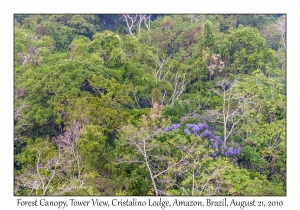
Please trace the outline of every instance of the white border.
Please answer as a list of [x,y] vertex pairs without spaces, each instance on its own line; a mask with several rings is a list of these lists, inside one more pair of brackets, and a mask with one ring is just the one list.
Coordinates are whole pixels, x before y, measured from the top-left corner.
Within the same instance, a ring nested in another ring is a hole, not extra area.
[[[287,103],[287,122],[288,126],[287,133],[287,173],[288,177],[287,182],[287,197],[256,197],[257,199],[266,200],[284,200],[284,208],[298,209],[298,199],[299,181],[296,176],[300,173],[298,160],[299,141],[297,137],[299,124],[297,120],[299,116],[299,89],[296,85],[299,81],[299,73],[298,64],[299,58],[298,54],[299,42],[300,37],[298,32],[299,22],[299,18],[296,1],[260,0],[243,1],[239,0],[229,1],[222,0],[204,1],[193,1],[189,0],[179,1],[162,0],[140,1],[135,0],[101,1],[91,1],[87,0],[83,1],[70,1],[54,0],[48,1],[26,0],[15,0],[10,2],[1,1],[1,12],[0,21],[1,31],[0,39],[1,45],[0,92],[1,102],[0,139],[1,143],[0,150],[1,171],[0,188],[0,206],[4,209],[15,209],[17,197],[13,197],[13,88],[13,14],[18,13],[107,13],[159,13],[163,14],[168,13],[272,13],[287,13],[287,47],[288,51],[287,58]],[[71,198],[52,198],[52,200],[66,200]],[[251,197],[243,197],[243,200],[252,199]],[[91,198],[77,197],[77,199],[89,199]],[[165,198],[171,201],[175,198]],[[202,200],[207,198],[199,198]],[[36,199],[32,197],[29,199]]]

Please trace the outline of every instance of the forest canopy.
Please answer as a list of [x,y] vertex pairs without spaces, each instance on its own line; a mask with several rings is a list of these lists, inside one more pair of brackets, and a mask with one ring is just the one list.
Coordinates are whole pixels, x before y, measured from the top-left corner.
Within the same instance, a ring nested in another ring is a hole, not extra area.
[[14,14],[14,195],[73,195],[83,196],[94,195],[127,196],[148,195],[231,196],[286,195],[286,14],[182,14],[178,15],[148,14],[117,14],[113,15],[95,14],[34,14]]

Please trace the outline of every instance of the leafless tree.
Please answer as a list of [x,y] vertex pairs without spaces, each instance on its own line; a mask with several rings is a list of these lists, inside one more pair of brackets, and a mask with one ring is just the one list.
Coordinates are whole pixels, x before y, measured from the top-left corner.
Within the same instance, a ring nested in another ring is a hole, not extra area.
[[135,37],[133,33],[133,30],[135,26],[135,22],[137,21],[138,15],[133,15],[125,14],[121,17],[124,18],[125,21],[127,25],[128,31],[131,36]]
[[[181,153],[184,158],[181,162],[174,167],[169,170],[166,175],[163,176],[162,180],[168,188],[173,189],[175,185],[176,187],[181,189],[183,195],[193,196],[206,195],[224,195],[224,193],[229,193],[230,188],[225,187],[224,182],[221,181],[219,177],[223,175],[223,171],[227,170],[230,165],[219,165],[215,164],[215,160],[211,161],[211,155],[208,149],[200,149],[202,144],[199,137],[196,137],[193,141],[188,144],[185,140],[178,140],[173,146]],[[207,165],[208,161],[210,166],[209,168]]]
[[151,18],[151,14],[147,15],[143,15],[143,20],[146,27],[149,32],[150,30],[150,26]]
[[178,71],[177,73],[176,71],[175,80],[174,78],[173,89],[174,87],[173,93],[170,98],[171,104],[173,105],[175,100],[179,98],[179,96],[183,93],[188,82],[186,81],[185,72],[183,75],[179,75]]
[[[14,91],[14,99],[15,103],[14,110],[14,120],[17,120],[22,117],[22,112],[24,109],[25,108],[29,106],[23,99],[27,93],[25,90],[16,88]],[[19,103],[18,104],[18,105],[15,104]]]
[[286,27],[286,18],[284,17],[285,18],[281,18],[278,22],[276,26],[278,30],[281,34],[282,42],[284,49],[286,49],[285,39]]
[[24,108],[28,106],[28,105],[25,104],[27,103],[22,102],[22,104],[18,107],[14,109],[14,118],[15,120],[22,116],[21,113],[21,112]]
[[209,80],[211,80],[215,74],[221,74],[219,73],[223,72],[225,65],[223,61],[221,60],[221,56],[218,54],[212,54],[211,56],[207,54],[206,54],[204,58],[204,61],[208,64]]
[[152,138],[159,133],[156,131],[151,131],[146,123],[144,126],[137,128],[133,126],[124,126],[122,129],[122,133],[121,138],[124,144],[124,145],[131,146],[136,149],[137,154],[133,154],[129,157],[122,157],[118,160],[117,164],[124,162],[135,163],[140,163],[144,164],[148,171],[151,179],[155,194],[157,196],[164,194],[164,190],[159,187],[159,183],[161,182],[160,177],[172,169],[178,166],[182,162],[184,161],[184,157],[179,160],[175,160],[171,158],[172,156],[170,148],[164,148],[164,151],[160,151],[159,153],[156,153],[155,150],[162,149],[160,144]]
[[140,34],[141,24],[144,23],[148,31],[150,31],[150,25],[151,15],[141,14],[139,15],[138,26],[138,36],[140,36]]
[[[81,172],[83,167],[83,163],[81,155],[79,153],[76,143],[79,139],[79,134],[81,127],[85,120],[78,120],[72,122],[67,130],[63,133],[52,139],[52,141],[57,147],[56,155],[55,153],[51,157],[46,157],[51,149],[51,142],[45,140],[38,146],[34,147],[33,152],[36,157],[36,163],[33,169],[25,165],[21,175],[16,177],[17,186],[21,187],[25,187],[31,189],[30,194],[35,191],[36,195],[47,195],[45,194],[59,195],[63,194],[72,190],[72,186],[67,186],[66,182],[70,182],[72,180],[78,184],[83,185],[84,183],[81,177]],[[53,190],[53,185],[51,185],[54,178],[59,179],[61,183],[63,183],[64,187]],[[68,178],[64,175],[68,172]],[[40,193],[41,189],[43,191]]]
[[[181,186],[177,184],[177,186],[181,188],[185,194],[194,196],[196,191],[197,191],[197,184],[196,180],[200,175],[203,170],[202,165],[202,161],[203,159],[207,159],[210,155],[209,156],[208,150],[204,153],[201,152],[201,155],[199,149],[198,141],[197,139],[190,144],[186,144],[186,142],[182,141],[183,142],[178,141],[177,148],[183,153],[185,157],[185,161],[181,168],[180,169],[179,173],[184,174],[188,174],[192,183],[191,184],[191,194],[187,193],[188,192],[184,189],[187,189],[188,186]],[[190,182],[186,184],[190,185]]]
[[[243,95],[242,93],[238,93],[235,89],[237,88],[237,81],[235,80],[230,81],[226,79],[222,79],[222,80],[217,82],[215,87],[214,92],[222,97],[223,101],[221,112],[221,116],[216,112],[210,114],[214,115],[217,118],[216,121],[223,125],[223,142],[225,146],[225,144],[230,135],[232,135],[234,131],[234,127],[254,109],[253,101],[252,99],[253,95],[249,94]],[[219,119],[220,118],[223,120],[219,121]]]
[[138,38],[140,35],[140,31],[142,23],[144,23],[148,31],[150,31],[150,25],[151,15],[142,14],[128,15],[130,14],[125,14],[120,18],[125,20],[128,30],[129,34],[134,37],[136,36],[133,33],[134,30],[137,26],[138,30]]
[[65,157],[66,163],[67,165],[72,166],[73,166],[73,162],[75,162],[77,170],[78,175],[77,176],[78,180],[81,180],[81,171],[83,167],[82,157],[79,153],[76,143],[78,141],[80,129],[84,121],[85,120],[75,120],[77,121],[72,121],[72,122],[69,127],[64,133],[59,135],[59,136],[53,138],[53,143],[63,149],[63,151],[66,156],[70,156],[72,158]]
[[157,51],[156,55],[151,55],[152,59],[154,60],[156,65],[155,73],[154,77],[155,75],[156,82],[160,81],[161,80],[166,80],[167,77],[169,72],[169,63],[170,59],[169,57],[165,57],[165,55],[163,55],[160,57]]
[[[173,86],[173,93],[172,93],[170,98],[169,99],[169,103],[170,101],[172,105],[176,99],[183,93],[187,84],[188,83],[186,78],[185,73],[181,74],[177,71],[175,75],[176,76],[172,75],[170,77],[170,59],[169,57],[165,57],[165,55],[159,56],[157,52],[156,55],[151,55],[152,59],[154,60],[156,65],[155,74],[156,84],[160,81],[166,81],[170,82]],[[167,94],[166,90],[163,94],[162,103],[164,102]]]
[[57,153],[50,158],[44,158],[50,150],[50,143],[46,141],[40,147],[36,147],[33,151],[35,155],[36,161],[34,168],[32,168],[25,166],[22,170],[21,174],[15,178],[17,188],[27,188],[31,189],[28,195],[31,195],[34,190],[36,195],[41,195],[39,194],[40,190],[42,195],[45,195],[53,189],[51,185],[54,177],[62,177],[62,172],[60,167],[62,163],[62,158],[61,149],[62,148],[58,147]]
[[192,15],[188,15],[188,19],[189,17],[191,21],[191,23],[195,23],[199,21],[200,17],[200,15],[198,14],[190,14]]

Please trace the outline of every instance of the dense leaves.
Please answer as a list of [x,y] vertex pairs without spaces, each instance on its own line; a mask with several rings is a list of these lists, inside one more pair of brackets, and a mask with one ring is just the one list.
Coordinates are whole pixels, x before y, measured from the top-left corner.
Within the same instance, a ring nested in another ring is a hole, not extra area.
[[117,15],[70,15],[21,15],[15,15],[14,44],[14,136],[15,195],[120,195],[124,196],[147,195],[215,195],[219,196],[238,195],[252,196],[261,195],[286,195],[286,87],[285,80],[286,70],[285,57],[286,43],[285,15],[230,15],[152,15],[145,14]]

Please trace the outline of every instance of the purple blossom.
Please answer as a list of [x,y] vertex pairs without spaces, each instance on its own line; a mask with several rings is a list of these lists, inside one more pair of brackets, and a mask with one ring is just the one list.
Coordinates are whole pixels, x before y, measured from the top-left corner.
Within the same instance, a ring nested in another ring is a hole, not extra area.
[[227,151],[228,154],[230,155],[234,155],[235,154],[235,150],[231,147],[229,147]]
[[178,128],[179,126],[180,128],[180,124],[172,124],[171,126],[171,130],[174,130]]
[[194,132],[195,136],[200,130],[196,124],[192,129],[192,131]]
[[199,130],[201,130],[205,127],[207,127],[207,126],[203,124],[200,122],[199,121],[198,126]]
[[167,126],[164,130],[164,132],[168,132],[176,129],[181,126],[179,125],[181,124],[172,124],[171,126]]
[[205,132],[202,132],[200,136],[204,137],[207,136],[214,137],[214,136],[211,131],[207,130],[203,131]]
[[185,135],[190,134],[190,131],[188,129],[184,129],[184,134],[187,134]]
[[170,126],[169,126],[165,128],[164,131],[165,132],[169,132],[170,130]]
[[201,117],[198,113],[194,113],[196,114],[193,114],[193,118],[197,119]]
[[[206,148],[213,148],[214,152],[210,155],[214,158],[215,158],[219,155],[221,155],[230,158],[232,162],[238,161],[237,155],[241,154],[241,149],[238,144],[232,141],[225,144],[222,140],[220,136],[215,136],[210,130],[214,128],[209,127],[206,123],[206,119],[202,116],[201,116],[197,113],[196,112],[193,116],[194,120],[200,118],[204,120],[203,122],[193,123],[186,123],[183,132],[186,136],[187,135],[192,133],[194,136],[199,135],[202,137],[204,137],[209,141],[203,145]],[[179,122],[178,124],[173,124],[169,126],[164,129],[164,132],[167,132],[178,129],[180,126]],[[179,120],[183,121],[187,119],[186,117],[183,117]],[[203,131],[202,133],[200,132]]]
[[187,129],[188,128],[191,128],[193,133],[195,134],[193,135],[197,135],[199,131],[203,129],[205,126],[204,124],[200,123],[196,124],[186,124]]
[[186,127],[190,128],[194,127],[195,124],[186,124]]
[[181,116],[180,121],[182,121],[186,120],[186,117],[182,117]]
[[223,150],[222,148],[221,153],[224,157],[225,155],[224,148]]
[[241,150],[240,146],[239,148],[238,146],[237,153],[238,154],[240,154]]
[[[221,150],[221,155],[223,155],[223,156],[231,158],[233,160],[234,160],[238,161],[238,157],[237,159],[236,155],[240,154],[241,150],[241,149],[238,145],[236,142],[235,146],[237,147],[231,147],[233,146],[228,147],[228,150],[225,144],[224,146],[222,143]],[[214,146],[215,149],[216,147],[216,142],[221,143],[220,141],[215,141]],[[234,143],[232,142],[227,143],[230,145],[234,145]],[[217,150],[216,148],[215,151]],[[216,151],[215,153],[217,153]]]
[[24,58],[22,65],[27,65],[27,61],[28,57],[26,56],[22,57]]
[[213,146],[214,149],[217,149],[218,147],[218,141],[215,141],[214,145]]

